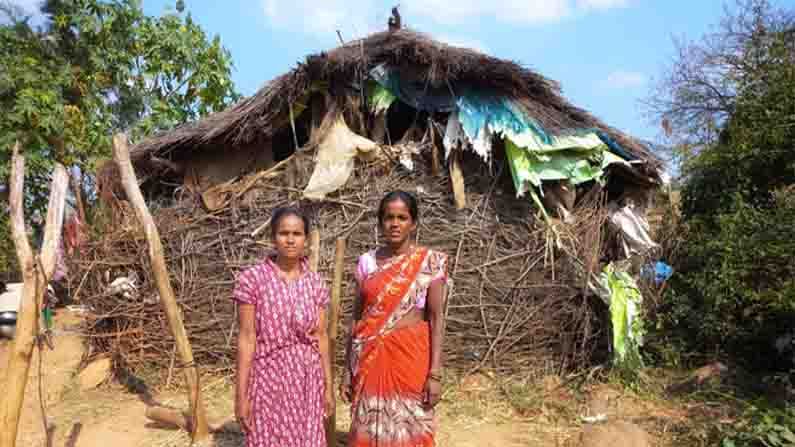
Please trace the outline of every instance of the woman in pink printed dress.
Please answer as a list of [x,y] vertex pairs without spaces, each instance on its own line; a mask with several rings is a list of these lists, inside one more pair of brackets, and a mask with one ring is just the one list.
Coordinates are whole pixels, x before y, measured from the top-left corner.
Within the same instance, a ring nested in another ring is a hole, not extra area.
[[271,231],[276,253],[268,256],[260,263],[243,271],[238,278],[233,297],[238,302],[239,324],[237,363],[236,415],[246,435],[246,447],[325,447],[324,416],[329,414],[334,404],[326,325],[326,308],[330,295],[320,275],[311,271],[304,255],[304,247],[309,228],[308,219],[296,209],[281,208],[274,211],[271,221]]

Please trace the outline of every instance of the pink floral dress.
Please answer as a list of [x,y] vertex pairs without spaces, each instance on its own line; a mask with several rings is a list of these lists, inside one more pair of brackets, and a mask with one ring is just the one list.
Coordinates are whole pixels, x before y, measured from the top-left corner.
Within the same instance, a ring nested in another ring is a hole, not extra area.
[[239,275],[233,296],[238,303],[256,305],[256,345],[249,383],[253,427],[246,439],[246,447],[326,447],[324,425],[324,373],[317,339],[310,334],[317,327],[320,312],[329,302],[329,292],[320,275],[310,270],[305,259],[302,263],[302,272],[299,278],[287,281],[281,277],[272,257],[268,257],[265,261],[245,270]]

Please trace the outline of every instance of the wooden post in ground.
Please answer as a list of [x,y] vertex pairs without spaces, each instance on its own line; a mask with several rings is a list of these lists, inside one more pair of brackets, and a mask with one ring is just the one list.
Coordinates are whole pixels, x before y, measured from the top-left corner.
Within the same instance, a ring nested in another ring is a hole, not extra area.
[[309,258],[311,270],[317,272],[319,267],[320,245],[320,232],[316,229],[311,231],[309,235],[310,243],[310,258]]
[[432,173],[434,176],[438,176],[441,170],[441,164],[439,156],[439,148],[437,145],[436,133],[435,124],[432,118],[429,118],[428,122],[429,126],[428,127],[430,134],[431,143],[432,163]]
[[466,202],[465,183],[460,163],[461,161],[461,152],[460,148],[452,151],[450,155],[449,166],[450,177],[456,206],[459,210],[466,208]]
[[144,230],[148,243],[150,259],[159,295],[171,329],[175,339],[181,362],[184,366],[184,373],[188,390],[188,400],[191,417],[191,434],[193,443],[207,438],[209,434],[207,420],[203,403],[200,394],[198,369],[194,363],[193,354],[170,281],[159,233],[142,195],[130,160],[126,136],[118,133],[113,139],[113,147],[114,157],[119,169],[123,186],[128,199],[134,208],[136,215]]
[[18,315],[15,338],[12,342],[6,373],[4,395],[2,406],[2,425],[0,429],[0,447],[15,447],[19,421],[25,393],[32,355],[39,331],[39,317],[46,288],[55,268],[58,242],[61,236],[68,178],[65,168],[57,163],[53,173],[45,229],[45,235],[40,257],[36,258],[27,238],[23,213],[24,191],[24,159],[19,153],[19,143],[13,148],[9,195],[12,235],[23,278],[23,288]]
[[[346,239],[343,237],[337,239],[336,243],[335,260],[331,293],[331,299],[329,307],[328,318],[329,357],[331,364],[331,372],[332,378],[336,376],[334,365],[336,342],[337,337],[343,275],[344,271],[344,260],[346,248]],[[326,422],[326,429],[327,445],[330,447],[336,447],[337,443],[336,434],[336,409],[333,409]]]

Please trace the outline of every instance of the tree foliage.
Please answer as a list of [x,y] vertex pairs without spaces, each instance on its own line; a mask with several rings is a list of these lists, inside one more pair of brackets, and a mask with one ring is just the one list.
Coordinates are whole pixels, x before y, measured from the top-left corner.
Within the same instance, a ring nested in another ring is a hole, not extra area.
[[195,119],[210,112],[225,108],[238,97],[230,78],[232,66],[230,55],[217,37],[210,39],[190,15],[169,14],[162,17],[144,16],[139,0],[47,0],[41,10],[50,19],[37,30],[25,18],[11,17],[0,28],[0,106],[5,112],[0,119],[0,177],[6,177],[10,150],[14,141],[21,141],[33,177],[46,177],[54,160],[91,172],[97,161],[109,156],[111,135],[116,131],[126,131],[136,138]]
[[[773,346],[776,338],[791,330],[795,315],[795,242],[792,236],[795,225],[795,72],[795,30],[759,31],[755,38],[745,42],[744,54],[753,54],[754,61],[735,81],[732,109],[715,142],[704,148],[688,162],[682,194],[683,219],[687,227],[682,253],[669,296],[666,330],[684,335],[689,347],[704,352],[722,351],[732,353],[756,366],[771,366],[771,361],[778,357]],[[767,23],[768,17],[759,17],[758,23]]]
[[40,10],[47,20],[39,27],[9,3],[0,3],[0,110],[0,179],[7,179],[12,145],[19,140],[27,160],[26,205],[29,215],[34,215],[45,207],[47,185],[53,162],[57,161],[72,168],[72,172],[92,173],[100,161],[109,157],[111,136],[118,131],[125,131],[135,140],[157,131],[167,129],[225,108],[238,98],[231,80],[232,61],[229,53],[222,45],[219,37],[210,38],[188,14],[172,13],[157,17],[145,16],[139,0],[46,0]]

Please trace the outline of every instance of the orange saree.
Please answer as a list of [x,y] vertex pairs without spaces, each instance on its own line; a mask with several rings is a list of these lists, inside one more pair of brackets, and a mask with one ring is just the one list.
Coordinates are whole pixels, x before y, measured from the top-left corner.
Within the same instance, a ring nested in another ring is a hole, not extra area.
[[352,418],[349,445],[353,447],[429,447],[434,445],[434,416],[432,408],[427,408],[423,402],[423,391],[430,367],[430,325],[425,321],[406,327],[397,327],[398,321],[424,300],[431,282],[446,279],[446,255],[423,248],[417,248],[404,255],[396,257],[360,279],[360,292],[362,303],[362,316],[353,329],[350,360],[351,364],[353,393],[351,413]]

